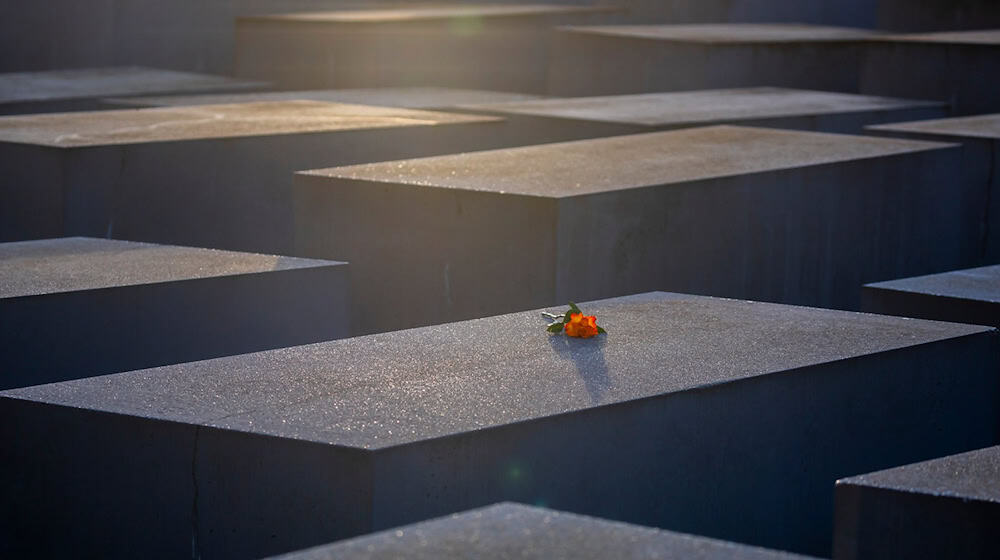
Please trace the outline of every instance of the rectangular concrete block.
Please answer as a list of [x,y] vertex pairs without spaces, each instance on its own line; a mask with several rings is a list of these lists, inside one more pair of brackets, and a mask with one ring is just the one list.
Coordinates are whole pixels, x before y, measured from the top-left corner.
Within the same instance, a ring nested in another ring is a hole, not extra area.
[[[721,24],[566,26],[559,29],[553,45],[548,90],[550,94],[575,96],[741,87],[771,86],[833,91],[857,92],[859,84],[859,69],[864,41],[878,33],[868,30],[800,24],[768,24],[731,23]],[[917,95],[899,96],[921,98]]]
[[290,185],[293,171],[338,163],[357,163],[454,152],[475,147],[478,138],[489,138],[488,127],[496,118],[381,107],[302,101],[278,102],[20,116],[0,118],[0,165],[7,177],[0,185],[0,241],[79,235],[116,238],[290,255],[292,234]]
[[867,129],[872,133],[889,136],[958,143],[963,144],[962,164],[959,171],[950,180],[948,184],[961,189],[978,193],[978,205],[981,209],[979,219],[982,250],[979,264],[991,264],[1000,263],[1000,173],[997,166],[1000,161],[1000,113],[974,116],[895,123],[872,126]]
[[953,115],[968,115],[1000,111],[1000,97],[996,93],[1000,87],[1000,29],[965,31],[946,31],[933,33],[885,36],[876,38],[866,46],[860,85],[862,93],[940,100],[951,102]]
[[839,480],[836,486],[836,518],[834,558],[841,560],[893,558],[906,559],[934,558],[943,559],[983,560],[997,558],[1000,552],[1000,447],[992,447]]
[[437,87],[382,87],[378,88],[362,88],[294,91],[269,91],[252,93],[149,96],[104,99],[103,103],[111,107],[157,107],[244,103],[252,102],[304,100],[422,109],[444,110],[461,104],[500,103],[541,99],[543,96],[509,92]]
[[0,392],[0,480],[17,481],[0,514],[0,545],[5,553],[164,557],[186,556],[252,558],[296,550],[501,501],[513,501],[783,550],[826,556],[830,549],[835,479],[994,444],[998,438],[1000,340],[994,328],[662,293],[580,304],[609,334],[587,339],[548,334],[539,311],[527,312]]
[[351,262],[356,332],[365,333],[472,318],[547,305],[662,289],[690,293],[850,309],[860,307],[860,287],[868,282],[960,268],[978,255],[978,211],[961,193],[942,198],[941,187],[958,164],[959,149],[946,144],[741,127],[721,126],[651,133],[301,172],[295,179],[296,254]]
[[103,109],[101,98],[112,96],[128,96],[179,93],[195,93],[249,91],[267,88],[268,84],[217,76],[132,66],[9,73],[0,74],[0,114],[13,114],[59,112]]
[[0,388],[13,388],[334,339],[349,336],[349,282],[345,263],[88,238],[66,238],[0,244]]
[[623,128],[631,127],[633,133],[716,124],[734,124],[827,132],[860,133],[866,125],[899,121],[906,114],[914,120],[947,117],[947,107],[945,103],[782,88],[759,87],[752,88],[668,92],[587,97],[535,99],[463,104],[460,108],[479,114],[496,114],[505,117],[505,126],[518,126],[527,129],[566,127],[572,122],[579,126],[616,125]]
[[552,25],[572,23],[601,23],[601,17],[619,10],[606,6],[524,4],[450,5],[295,13],[240,17],[236,21],[236,73],[240,76],[271,81],[287,89],[430,85],[540,93],[545,91]]
[[984,267],[869,284],[864,287],[862,302],[864,310],[876,313],[992,326],[1000,328],[1000,265]]
[[428,560],[477,558],[485,560],[571,558],[585,560],[601,560],[615,558],[696,558],[704,560],[792,560],[806,557],[781,552],[551,510],[512,503],[501,503],[366,536],[283,555],[281,560],[355,560],[381,558],[407,560]]

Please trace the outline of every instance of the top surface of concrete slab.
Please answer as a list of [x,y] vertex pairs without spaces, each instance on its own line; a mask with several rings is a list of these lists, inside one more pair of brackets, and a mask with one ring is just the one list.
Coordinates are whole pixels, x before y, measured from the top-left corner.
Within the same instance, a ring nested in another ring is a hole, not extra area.
[[917,141],[731,126],[714,126],[442,156],[305,171],[310,175],[402,184],[548,197],[564,197],[777,170],[922,151],[953,145]]
[[994,46],[1000,46],[1000,29],[990,29],[986,30],[950,31],[935,32],[931,33],[886,35],[876,38],[877,40],[891,42],[928,43],[941,44],[960,44]]
[[372,24],[420,21],[445,20],[456,18],[485,18],[547,16],[570,14],[615,11],[619,8],[608,6],[586,6],[535,4],[484,5],[466,4],[441,5],[440,6],[351,10],[339,10],[260,15],[239,17],[239,21],[258,21],[335,24]]
[[0,243],[0,298],[8,298],[213,277],[332,265],[338,263],[327,261],[123,241],[77,237],[18,242]]
[[756,88],[671,92],[593,97],[565,98],[471,104],[463,105],[462,109],[538,116],[655,126],[783,117],[803,116],[926,107],[944,107],[945,103],[815,91],[762,87]]
[[868,129],[885,131],[933,135],[995,139],[1000,139],[1000,114],[988,114],[963,117],[937,119],[869,126]]
[[723,23],[719,24],[630,25],[572,26],[565,26],[558,28],[563,31],[628,38],[658,40],[662,41],[707,44],[760,44],[779,43],[855,41],[867,39],[881,34],[875,31],[851,28],[798,24]]
[[497,118],[406,109],[308,101],[282,101],[235,104],[69,113],[0,117],[0,141],[56,147],[79,147],[139,143],[342,131],[409,126],[419,126],[496,121]]
[[17,102],[61,100],[174,92],[248,89],[258,89],[267,85],[263,83],[244,81],[225,77],[140,67],[111,67],[84,69],[10,73],[0,74],[0,104]]
[[352,89],[215,94],[124,98],[107,100],[115,104],[146,106],[180,106],[226,104],[271,101],[305,100],[419,109],[449,107],[465,104],[500,103],[541,99],[543,96],[506,92],[435,87],[387,87]]
[[928,494],[1000,503],[1000,447],[992,447],[848,478],[841,481],[849,483],[907,492]]
[[866,286],[882,289],[941,296],[953,298],[1000,303],[1000,265],[984,267],[936,274],[888,281],[869,284]]
[[2,396],[358,448],[375,449],[759,376],[993,330],[986,327],[664,293],[654,293],[582,304],[583,311],[594,314],[610,334],[590,339],[576,339],[545,333],[545,320],[535,311],[374,335],[2,392]]
[[324,560],[329,559],[362,560],[391,559],[424,560],[477,558],[485,560],[574,558],[582,560],[629,559],[648,559],[753,560],[806,558],[797,555],[711,539],[512,503],[503,503],[281,556],[283,560]]

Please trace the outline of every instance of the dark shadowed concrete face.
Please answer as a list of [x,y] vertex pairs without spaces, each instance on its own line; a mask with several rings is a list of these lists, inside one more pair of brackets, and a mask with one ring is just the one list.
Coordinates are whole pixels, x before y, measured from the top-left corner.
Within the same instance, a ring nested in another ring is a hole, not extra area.
[[997,531],[1000,507],[1000,447],[992,447],[839,480],[836,487],[837,501],[834,559],[858,559],[892,557],[900,558],[995,559],[1000,551],[1000,535]]
[[491,103],[501,103],[539,99],[538,95],[506,92],[437,87],[386,87],[382,88],[366,88],[269,92],[226,94],[180,95],[149,97],[118,98],[104,100],[111,105],[138,106],[146,107],[157,106],[180,106],[242,103],[268,101],[304,100],[424,109],[444,108],[464,104]]
[[3,365],[0,387],[20,387],[343,337],[348,336],[349,298],[345,263],[88,238],[67,238],[0,244],[0,360]]
[[281,556],[280,560],[438,560],[480,558],[486,560],[504,560],[512,558],[546,560],[559,558],[589,560],[629,559],[648,560],[669,558],[711,560],[792,560],[806,557],[699,537],[670,532],[518,504],[504,503],[367,536]]

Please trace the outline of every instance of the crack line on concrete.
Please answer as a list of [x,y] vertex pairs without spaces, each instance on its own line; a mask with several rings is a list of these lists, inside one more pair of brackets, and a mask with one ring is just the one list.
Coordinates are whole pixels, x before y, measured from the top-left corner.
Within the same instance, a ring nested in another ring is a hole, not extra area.
[[990,209],[992,202],[992,192],[994,184],[997,179],[996,175],[997,153],[1000,149],[1000,142],[995,140],[990,142],[990,151],[988,172],[986,184],[986,189],[981,231],[982,231],[980,262],[984,262],[990,250],[989,244],[990,240]]

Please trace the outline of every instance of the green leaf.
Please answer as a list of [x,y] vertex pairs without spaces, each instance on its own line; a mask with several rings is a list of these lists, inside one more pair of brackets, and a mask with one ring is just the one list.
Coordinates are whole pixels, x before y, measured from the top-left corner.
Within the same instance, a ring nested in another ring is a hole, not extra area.
[[547,327],[547,331],[550,332],[554,333],[558,333],[562,331],[564,327],[563,323],[557,323],[559,322],[551,324]]
[[573,302],[569,302],[570,312],[566,314],[568,318],[569,313],[581,313],[582,315],[582,312],[577,305]]
[[599,326],[597,326],[597,332],[600,334],[607,334],[606,330]]

